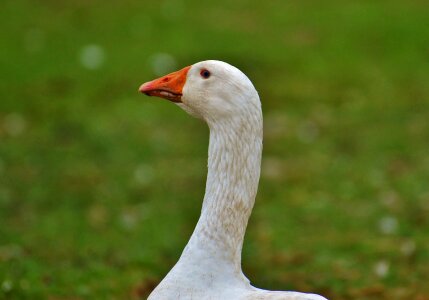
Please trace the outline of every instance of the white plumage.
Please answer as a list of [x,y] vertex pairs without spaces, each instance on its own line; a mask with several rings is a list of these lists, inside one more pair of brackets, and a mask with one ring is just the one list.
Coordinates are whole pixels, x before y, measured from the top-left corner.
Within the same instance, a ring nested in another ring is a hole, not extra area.
[[205,194],[200,218],[192,235],[178,262],[149,296],[149,300],[204,299],[264,299],[327,300],[322,296],[304,293],[262,290],[251,286],[241,269],[241,253],[246,227],[253,207],[260,175],[260,168],[262,149],[262,111],[258,94],[250,80],[238,69],[224,62],[211,60],[200,62],[176,72],[142,85],[140,91],[149,95],[169,99],[194,116],[203,119],[210,127],[210,138],[208,156],[208,171]]

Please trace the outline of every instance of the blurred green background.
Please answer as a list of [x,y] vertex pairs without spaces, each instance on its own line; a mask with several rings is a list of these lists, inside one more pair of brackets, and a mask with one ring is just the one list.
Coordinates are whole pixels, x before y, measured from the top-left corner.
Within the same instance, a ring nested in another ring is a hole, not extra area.
[[257,87],[263,102],[265,134],[261,183],[254,211],[249,224],[243,252],[243,269],[254,285],[262,288],[318,292],[332,299],[429,299],[429,5],[427,1],[335,1],[141,1],[133,0],[113,1],[1,0],[0,8],[0,299],[144,299],[177,260],[198,219],[205,184],[208,132],[205,124],[192,118],[169,102],[139,95],[137,89],[141,83],[200,60],[211,59],[224,60],[242,69]]

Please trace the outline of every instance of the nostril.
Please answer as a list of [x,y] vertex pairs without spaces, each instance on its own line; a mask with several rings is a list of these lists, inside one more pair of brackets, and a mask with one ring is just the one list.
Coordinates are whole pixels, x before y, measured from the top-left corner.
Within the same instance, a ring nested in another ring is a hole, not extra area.
[[166,82],[170,81],[170,77],[164,77],[166,78],[162,78],[164,79],[161,81]]

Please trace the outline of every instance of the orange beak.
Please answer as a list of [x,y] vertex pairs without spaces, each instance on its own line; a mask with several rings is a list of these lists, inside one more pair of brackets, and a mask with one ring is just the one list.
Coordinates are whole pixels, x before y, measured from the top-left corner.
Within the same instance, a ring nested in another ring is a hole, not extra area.
[[169,100],[173,102],[180,103],[182,95],[182,91],[186,81],[187,74],[191,66],[189,66],[177,71],[169,74],[162,77],[146,83],[142,84],[139,89],[139,92],[143,93],[149,96],[154,96],[162,98]]

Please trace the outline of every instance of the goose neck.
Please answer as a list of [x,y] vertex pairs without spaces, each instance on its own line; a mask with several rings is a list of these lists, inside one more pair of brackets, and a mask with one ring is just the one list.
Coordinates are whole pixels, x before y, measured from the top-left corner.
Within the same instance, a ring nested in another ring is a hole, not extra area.
[[203,249],[199,252],[216,260],[232,264],[234,268],[241,271],[241,251],[246,228],[254,204],[260,173],[260,166],[262,147],[262,120],[260,115],[259,118],[250,119],[238,119],[220,124],[210,124],[210,135],[207,182],[201,215],[195,230],[184,253],[195,248]]

